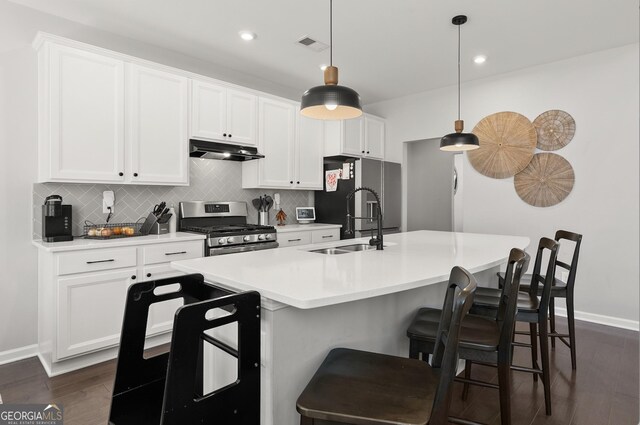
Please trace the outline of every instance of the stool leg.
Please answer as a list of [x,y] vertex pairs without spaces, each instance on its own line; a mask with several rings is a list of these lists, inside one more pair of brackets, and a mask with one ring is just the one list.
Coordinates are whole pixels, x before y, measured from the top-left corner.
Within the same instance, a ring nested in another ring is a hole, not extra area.
[[542,379],[544,387],[545,405],[546,415],[551,415],[551,404],[549,359],[548,335],[546,319],[545,318],[539,322],[541,356],[542,362]]
[[312,418],[304,417],[306,416],[301,416],[300,421],[300,425],[313,425],[314,422]]
[[498,368],[499,390],[500,405],[501,425],[511,425],[511,407],[510,402],[511,398],[510,393],[510,366],[508,362],[498,362]]
[[[536,369],[538,368],[537,359],[538,346],[537,345],[537,328],[536,323],[530,323],[530,332],[531,352],[532,368]],[[533,378],[534,382],[538,382],[538,374],[534,373]]]
[[571,357],[572,365],[572,369],[575,370],[576,368],[576,349],[575,326],[575,319],[574,300],[572,294],[568,294],[566,299],[567,307],[567,314],[569,334]]
[[[471,377],[471,372],[472,362],[468,360],[465,360],[465,373],[464,375],[466,379],[470,379]],[[462,399],[465,400],[467,399],[469,390],[469,383],[465,382],[463,385]]]
[[[550,330],[551,334],[556,332],[555,321],[555,306],[554,297],[551,297],[550,299],[549,310],[550,326]],[[552,349],[555,349],[556,344],[555,337],[551,335],[551,345]]]
[[409,356],[410,358],[415,359],[419,359],[419,354],[417,344],[415,340],[414,339],[410,339]]

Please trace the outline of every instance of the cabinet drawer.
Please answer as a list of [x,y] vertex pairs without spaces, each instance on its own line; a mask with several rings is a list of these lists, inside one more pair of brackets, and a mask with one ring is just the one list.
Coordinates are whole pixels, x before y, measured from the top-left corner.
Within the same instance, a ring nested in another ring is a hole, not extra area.
[[182,242],[145,246],[143,249],[143,261],[145,265],[163,263],[180,260],[183,260],[202,257],[203,255],[204,243],[201,239],[194,241]]
[[325,242],[336,241],[340,239],[340,229],[328,229],[326,230],[317,230],[313,231],[311,239],[313,244]]
[[65,253],[59,254],[57,263],[58,267],[58,275],[63,275],[96,271],[115,269],[125,267],[136,267],[136,247],[126,247],[128,248],[106,249],[96,249],[77,252]]
[[292,232],[282,233],[278,234],[278,242],[280,247],[286,247],[291,246],[311,244],[312,243],[311,232],[307,231],[301,232]]

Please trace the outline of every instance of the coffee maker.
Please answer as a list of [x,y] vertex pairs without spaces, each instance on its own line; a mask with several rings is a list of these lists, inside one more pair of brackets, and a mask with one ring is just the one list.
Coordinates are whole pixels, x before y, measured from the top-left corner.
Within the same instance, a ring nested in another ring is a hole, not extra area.
[[51,195],[46,198],[42,210],[42,237],[44,242],[56,242],[69,241],[73,240],[72,231],[72,205],[62,205],[62,197],[59,195]]

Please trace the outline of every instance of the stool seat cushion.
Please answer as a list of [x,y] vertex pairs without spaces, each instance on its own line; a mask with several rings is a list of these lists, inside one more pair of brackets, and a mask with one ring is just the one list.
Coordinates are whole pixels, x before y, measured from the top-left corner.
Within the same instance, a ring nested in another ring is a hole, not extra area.
[[354,424],[395,424],[414,425],[428,423],[431,413],[440,375],[425,362],[419,360],[342,348],[336,348],[329,353],[298,399],[297,409],[302,415],[310,418]]
[[[554,283],[551,289],[551,297],[559,297],[566,296],[567,284],[559,278],[555,278]],[[522,276],[520,283],[520,291],[524,292],[528,292],[530,290],[531,278],[531,274]],[[498,273],[500,287],[502,287],[502,283],[504,280],[504,275],[503,271]],[[542,284],[538,284],[538,293],[539,297],[542,294],[543,286]],[[480,290],[484,288],[478,287],[477,290]],[[492,288],[485,288],[488,289],[494,289]]]
[[[465,349],[473,349],[485,351],[496,351],[499,343],[500,329],[495,320],[490,318],[472,315],[467,315],[462,320],[459,338],[459,348],[461,351]],[[435,342],[436,337],[441,314],[441,310],[430,308],[420,308],[414,319],[407,330],[407,335],[409,338],[431,342]]]

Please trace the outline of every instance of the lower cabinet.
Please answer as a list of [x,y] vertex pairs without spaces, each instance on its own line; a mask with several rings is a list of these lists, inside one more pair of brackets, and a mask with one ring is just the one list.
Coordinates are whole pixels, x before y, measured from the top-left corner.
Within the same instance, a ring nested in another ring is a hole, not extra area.
[[[40,358],[51,359],[52,364],[114,347],[119,344],[128,287],[137,282],[175,277],[184,274],[170,267],[170,261],[202,257],[204,245],[202,240],[185,241],[134,246],[54,253],[41,251],[39,255],[39,343]],[[171,331],[176,310],[184,304],[181,298],[151,305],[146,334],[150,337]],[[155,289],[161,294],[179,289],[178,284]]]
[[58,312],[56,358],[60,359],[112,346],[119,343],[127,291],[129,285],[136,281],[136,268],[126,268],[113,271],[85,274],[75,277],[66,277],[58,280],[57,302]]
[[340,240],[340,228],[336,227],[337,228],[332,228],[313,230],[306,230],[291,232],[278,232],[278,239],[279,247],[286,247],[312,244],[335,241]]

